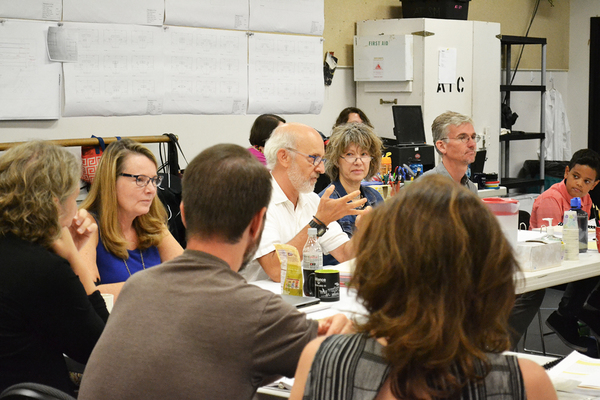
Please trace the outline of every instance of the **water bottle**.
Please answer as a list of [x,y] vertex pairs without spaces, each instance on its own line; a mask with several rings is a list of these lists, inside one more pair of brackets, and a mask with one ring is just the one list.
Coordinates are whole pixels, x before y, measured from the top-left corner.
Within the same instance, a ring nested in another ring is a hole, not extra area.
[[579,241],[578,239],[579,233],[577,215],[576,211],[568,210],[564,212],[562,238],[564,245],[564,260],[571,261],[579,259]]
[[302,264],[304,287],[304,295],[306,296],[315,297],[314,278],[312,281],[314,285],[309,285],[309,276],[316,270],[323,268],[323,255],[321,247],[318,241],[316,228],[308,228],[308,238],[303,250],[303,257]]
[[571,211],[576,211],[577,215],[578,228],[579,232],[578,236],[579,240],[579,253],[583,253],[587,252],[588,246],[588,214],[581,209],[581,198],[576,197],[571,199]]

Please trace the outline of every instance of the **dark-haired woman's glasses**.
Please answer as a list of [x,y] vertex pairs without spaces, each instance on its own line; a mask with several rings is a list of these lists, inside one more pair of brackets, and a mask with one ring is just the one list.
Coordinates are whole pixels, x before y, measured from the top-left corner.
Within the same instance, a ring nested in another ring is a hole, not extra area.
[[136,185],[140,187],[145,187],[150,183],[152,182],[153,186],[156,187],[160,185],[163,179],[163,176],[157,176],[151,177],[144,175],[136,175],[124,173],[120,173],[119,175],[121,176],[135,178],[136,182]]

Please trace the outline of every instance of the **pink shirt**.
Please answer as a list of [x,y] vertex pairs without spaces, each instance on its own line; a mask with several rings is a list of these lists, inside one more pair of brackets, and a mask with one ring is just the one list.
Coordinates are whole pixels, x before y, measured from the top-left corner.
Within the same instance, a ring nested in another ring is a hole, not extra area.
[[267,164],[267,163],[266,159],[263,153],[253,147],[249,147],[251,148],[248,148],[248,151],[256,157],[262,164],[266,166]]
[[[530,225],[531,229],[538,228],[542,225],[547,226],[547,221],[544,221],[543,218],[553,218],[552,225],[556,226],[559,223],[563,221],[564,212],[571,209],[570,202],[572,198],[568,193],[564,180],[553,185],[534,200],[530,221]],[[592,203],[591,196],[588,194],[582,198],[582,209],[590,215]]]

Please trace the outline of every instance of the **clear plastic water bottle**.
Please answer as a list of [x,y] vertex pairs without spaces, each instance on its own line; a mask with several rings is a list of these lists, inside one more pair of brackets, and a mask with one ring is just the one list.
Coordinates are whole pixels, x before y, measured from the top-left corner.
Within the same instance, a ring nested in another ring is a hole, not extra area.
[[571,211],[576,211],[577,215],[578,228],[579,232],[579,253],[583,253],[587,252],[588,246],[588,214],[581,209],[581,198],[576,197],[571,199]]
[[316,228],[308,228],[308,238],[303,250],[303,257],[302,264],[304,288],[304,295],[314,297],[315,295],[315,290],[314,285],[308,285],[310,274],[319,269],[323,269],[323,255],[321,247],[318,241]]

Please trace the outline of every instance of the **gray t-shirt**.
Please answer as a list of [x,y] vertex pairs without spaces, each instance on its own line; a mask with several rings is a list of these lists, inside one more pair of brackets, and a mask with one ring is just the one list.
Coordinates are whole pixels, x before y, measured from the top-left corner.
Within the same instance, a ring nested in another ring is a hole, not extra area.
[[[433,174],[439,174],[447,177],[453,179],[449,172],[447,170],[442,161],[440,161],[436,167],[430,170],[425,172],[422,176]],[[478,190],[477,185],[468,179],[468,178],[465,174],[461,180],[461,184],[474,193],[478,195]]]
[[317,336],[317,324],[288,304],[279,296],[248,283],[221,259],[199,251],[186,250],[182,255],[170,261],[133,275],[124,285],[106,327],[87,364],[78,399],[251,399],[257,388],[266,380],[278,375],[293,376],[302,350],[307,343]]

